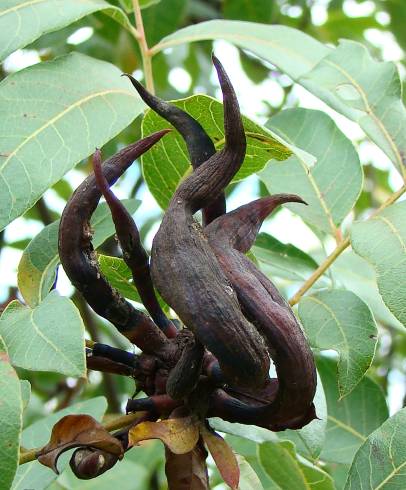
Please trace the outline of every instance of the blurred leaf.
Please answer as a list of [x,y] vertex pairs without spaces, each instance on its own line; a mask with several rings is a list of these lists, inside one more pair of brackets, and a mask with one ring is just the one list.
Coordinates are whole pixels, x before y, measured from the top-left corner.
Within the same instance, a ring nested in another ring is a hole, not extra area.
[[2,60],[12,52],[27,45],[45,33],[57,30],[66,26],[91,13],[102,10],[126,28],[131,30],[131,24],[122,10],[102,0],[43,0],[39,1],[25,0],[8,0],[0,9],[0,60]]
[[150,476],[148,470],[149,468],[133,461],[128,461],[126,457],[115,466],[105,473],[97,477],[97,479],[85,480],[79,480],[72,472],[70,468],[64,471],[61,476],[56,481],[63,485],[63,489],[72,490],[110,490],[119,487],[120,490],[150,490]]
[[406,110],[401,100],[401,87],[398,70],[395,64],[391,62],[378,62],[373,59],[365,47],[357,42],[342,40],[338,47],[300,80],[301,84],[317,96],[328,103],[331,107],[359,124],[366,133],[386,154],[394,164],[402,176],[406,179],[406,169],[404,158],[406,151],[406,144],[403,136],[406,132]]
[[328,415],[328,422],[325,443],[321,455],[321,459],[332,462],[341,463],[351,463],[355,453],[371,432],[381,425],[388,416],[388,411],[384,395],[380,387],[368,377],[364,377],[361,381],[349,395],[340,401],[337,385],[337,364],[334,360],[320,357],[317,363],[318,370],[322,381],[327,401]]
[[[59,220],[47,226],[35,237],[31,241],[25,250],[21,258],[18,268],[18,287],[24,299],[29,306],[34,307],[38,305],[48,294],[56,278],[56,269],[59,262],[58,247],[58,242]],[[92,243],[95,248],[99,247],[107,238],[114,234],[115,230],[110,211],[106,203],[101,203],[96,209],[91,218],[91,226],[94,231]],[[133,214],[139,206],[140,201],[134,200],[122,200],[123,203],[128,211]]]
[[406,327],[406,310],[404,306],[406,301],[406,283],[403,279],[406,275],[406,200],[390,206],[375,216],[363,222],[356,222],[351,229],[351,243],[355,252],[370,262],[375,268],[379,291],[386,305],[398,320]]
[[337,49],[331,49],[298,30],[283,26],[270,26],[247,22],[215,20],[188,26],[166,37],[153,49],[154,53],[176,45],[207,39],[223,39],[249,50],[273,64],[337,111],[359,124],[365,132],[390,158],[404,177],[406,176],[406,167],[401,156],[406,154],[405,142],[403,136],[406,131],[406,112],[401,100],[401,88],[398,71],[395,64],[390,62],[383,63],[374,61],[363,45],[349,41],[342,41]]
[[252,249],[256,259],[261,263],[265,264],[272,270],[272,274],[290,280],[300,281],[307,278],[318,266],[317,262],[313,258],[290,243],[285,244],[281,242],[274,237],[266,233],[260,233],[258,236]]
[[20,383],[17,375],[10,363],[6,348],[0,336],[0,419],[1,423],[0,440],[0,488],[5,489],[11,488],[10,487],[18,467],[19,453],[19,445],[22,426],[22,416],[23,406]]
[[[65,409],[47,416],[43,418],[26,428],[22,434],[22,446],[27,449],[36,448],[45,445],[51,433],[52,427],[64,416],[70,414],[87,413],[100,422],[107,407],[107,403],[105,397],[98,397],[92,399],[77,403]],[[35,461],[19,466],[16,476],[13,483],[12,490],[25,490],[29,489],[44,490],[50,483],[56,479],[56,475],[37,461]],[[66,462],[60,462],[60,469],[65,466]]]
[[376,430],[371,434],[357,452],[350,469],[345,487],[346,490],[355,489],[379,489],[384,488],[401,489],[406,487],[406,475],[404,471],[406,464],[406,455],[404,443],[406,435],[406,409],[404,408],[388,419]]
[[152,46],[158,42],[163,37],[171,33],[177,29],[184,16],[187,0],[162,0],[157,3],[146,8],[142,13],[144,28],[146,33],[148,45]]
[[406,20],[406,7],[405,3],[400,0],[387,0],[384,2],[382,2],[382,7],[387,10],[390,16],[390,27],[397,41],[403,50],[406,50],[406,33],[404,28]]
[[[150,190],[161,207],[166,208],[179,182],[191,171],[191,167],[185,143],[177,131],[173,131],[160,141],[143,156],[142,160],[144,176]],[[234,178],[234,182],[242,179],[263,168],[270,159],[284,160],[291,154],[290,150],[275,138],[272,133],[244,117],[244,126],[247,133],[247,151],[243,166]],[[224,145],[223,121],[223,106],[219,101],[204,95],[197,95],[181,100],[173,101],[174,105],[180,107],[190,114],[200,122],[218,149]],[[143,135],[168,127],[169,123],[149,109],[144,118],[142,124]]]
[[338,372],[338,387],[340,399],[348,395],[359,383],[371,365],[374,356],[377,340],[377,328],[369,307],[360,298],[350,291],[338,290],[326,290],[302,298],[299,304],[299,315],[311,346],[323,350],[333,349],[339,353]]
[[404,333],[404,327],[393,315],[388,309],[384,303],[377,287],[375,271],[371,265],[364,259],[352,251],[348,251],[338,257],[332,266],[333,276],[347,289],[353,292],[368,304],[377,320],[394,328],[399,329]]
[[295,452],[295,446],[290,442],[286,441],[275,444],[271,442],[264,443],[259,446],[259,457],[262,465],[273,481],[278,484],[281,490],[310,490],[334,490],[334,485],[330,476],[322,470],[303,459],[298,458]]
[[258,476],[250,464],[246,460],[246,459],[241,456],[237,456],[237,460],[240,471],[240,475],[239,490],[264,490],[264,489]]
[[196,445],[199,438],[199,427],[198,422],[189,417],[177,418],[162,420],[158,422],[143,422],[131,428],[129,432],[129,444],[135,445],[142,441],[150,439],[159,439],[168,447],[170,451],[176,454],[184,454],[192,451]]
[[21,394],[22,400],[22,404],[23,410],[25,410],[30,400],[31,394],[31,385],[29,381],[24,379],[20,381]]
[[240,472],[237,460],[235,455],[231,448],[221,436],[215,432],[207,429],[202,423],[200,430],[204,441],[225,483],[234,490],[239,487]]
[[2,183],[0,187],[0,225],[1,229],[32,206],[46,189],[54,184],[79,161],[93,152],[95,147],[100,147],[127,126],[141,111],[143,104],[136,93],[113,65],[74,53],[49,62],[37,64],[7,77],[0,85],[0,112],[7,114],[2,125],[2,137],[0,141],[0,174]]
[[298,108],[285,110],[269,120],[266,126],[277,134],[290,144],[310,153],[317,158],[317,162],[312,166],[299,155],[293,155],[284,163],[272,162],[260,173],[260,177],[266,184],[271,194],[280,192],[297,194],[307,202],[308,206],[290,204],[286,206],[296,212],[308,223],[334,236],[336,228],[352,209],[361,191],[362,185],[362,171],[358,156],[351,142],[343,134],[329,116],[319,111]]
[[382,30],[383,26],[377,21],[373,15],[369,16],[362,16],[350,17],[341,10],[338,9],[329,13],[327,21],[320,26],[313,28],[313,32],[324,42],[337,43],[343,38],[347,38],[364,42],[364,32],[368,29],[377,29]]
[[61,454],[68,450],[76,447],[97,448],[117,456],[121,459],[124,454],[124,450],[119,440],[114,437],[99,423],[90,415],[83,414],[79,415],[75,414],[71,414],[65,416],[61,419],[53,426],[51,436],[49,442],[42,448],[38,452],[37,458],[40,463],[52,469],[55,473],[59,474],[57,467],[57,463]]
[[84,327],[82,319],[76,307],[68,298],[61,296],[54,290],[44,300],[40,305],[33,309],[23,305],[17,300],[12,301],[4,311],[0,319],[0,334],[8,348],[10,357],[14,365],[30,370],[57,372],[69,376],[86,377],[86,368],[84,343]]
[[223,5],[223,12],[224,18],[229,19],[243,20],[248,21],[266,23],[271,20],[272,4],[269,0],[258,0],[254,1],[238,0],[224,0]]

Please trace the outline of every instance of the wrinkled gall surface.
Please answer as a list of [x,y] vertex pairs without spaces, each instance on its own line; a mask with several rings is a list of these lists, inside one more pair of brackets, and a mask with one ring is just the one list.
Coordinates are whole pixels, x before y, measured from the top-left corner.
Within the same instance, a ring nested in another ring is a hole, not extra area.
[[[117,329],[142,350],[138,356],[104,344],[94,344],[87,348],[88,368],[132,377],[147,397],[129,399],[126,412],[142,411],[143,415],[130,426],[113,434],[124,451],[130,449],[132,441],[149,438],[158,433],[166,446],[168,488],[179,489],[195,480],[197,488],[208,488],[205,445],[211,450],[212,441],[221,441],[217,436],[211,436],[204,422],[207,417],[217,416],[229,421],[256,425],[276,431],[301,428],[316,417],[313,401],[316,387],[316,374],[313,356],[295,315],[275,286],[245,255],[251,247],[263,221],[277,207],[286,202],[305,204],[298,195],[281,194],[259,199],[226,214],[224,190],[243,163],[246,149],[245,135],[237,99],[232,85],[220,62],[213,57],[223,96],[225,145],[218,153],[202,126],[187,113],[149,93],[141,84],[129,76],[133,85],[149,107],[169,122],[184,138],[194,171],[180,184],[172,198],[152,245],[151,261],[142,245],[136,224],[110,188],[136,158],[157,143],[170,129],[155,133],[125,148],[102,164],[100,151],[96,150],[93,159],[94,171],[75,192],[63,212],[59,234],[59,251],[62,264],[71,281],[95,311],[115,325]],[[101,273],[91,241],[92,233],[89,222],[102,194],[110,208],[125,262],[132,272],[134,282],[148,315],[136,309],[111,286]],[[65,445],[80,446],[71,460],[72,469],[80,478],[91,478],[108,470],[118,459],[97,442],[79,443],[76,434]],[[168,429],[185,430],[184,420],[189,420],[187,430],[193,433],[193,444],[177,454],[162,431]],[[158,302],[155,287],[181,321],[167,318]],[[56,467],[52,454],[60,454],[64,448],[54,444],[47,466]],[[277,379],[269,378],[270,358],[275,363]],[[233,487],[238,479],[238,464],[229,477]],[[203,214],[203,227],[193,216],[199,209]],[[184,480],[173,469],[185,468]],[[179,420],[162,425],[158,420]]]

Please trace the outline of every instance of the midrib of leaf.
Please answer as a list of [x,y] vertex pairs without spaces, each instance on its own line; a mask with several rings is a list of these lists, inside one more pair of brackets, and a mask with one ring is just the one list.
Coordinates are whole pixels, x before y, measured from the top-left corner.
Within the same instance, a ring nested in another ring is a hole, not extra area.
[[402,159],[401,155],[396,145],[383,123],[374,112],[369,103],[366,95],[361,86],[357,82],[356,80],[352,78],[350,74],[347,72],[340,66],[330,60],[324,59],[326,63],[334,68],[342,74],[356,89],[361,97],[365,107],[365,111],[375,122],[380,129],[386,139],[391,147],[396,157],[396,161],[404,179],[406,179],[406,171]]
[[[295,155],[298,160],[304,169],[307,176],[324,212],[326,215],[333,236],[336,236],[337,229],[334,223],[333,218],[329,209],[323,197],[322,193],[313,177],[311,170],[302,159],[297,155]],[[293,145],[294,144],[289,136],[278,128],[278,131],[282,136],[285,141],[289,142]]]
[[43,334],[35,322],[34,317],[35,310],[32,310],[30,314],[30,318],[33,326],[38,335],[39,336],[49,345],[56,351],[54,352],[58,352],[65,361],[74,368],[75,371],[77,371],[76,367],[65,355],[62,350],[61,350],[49,339]]
[[1,12],[0,10],[0,17],[9,13],[17,11],[28,6],[31,6],[40,3],[42,3],[49,0],[29,0],[29,1],[19,4],[9,8],[8,9]]
[[[133,97],[135,96],[132,93],[128,91],[120,89],[110,89],[94,93],[89,95],[77,101],[59,113],[51,119],[44,124],[38,128],[21,142],[8,156],[4,162],[0,167],[0,173],[2,172],[12,158],[30,141],[43,131],[56,122],[72,110],[76,108],[81,106],[90,100],[97,97],[102,97],[106,95],[113,94],[124,94]],[[26,167],[23,165],[24,169]]]
[[367,438],[357,431],[350,426],[342,422],[338,419],[331,415],[328,415],[328,419],[341,428],[345,430],[350,433],[364,442]]

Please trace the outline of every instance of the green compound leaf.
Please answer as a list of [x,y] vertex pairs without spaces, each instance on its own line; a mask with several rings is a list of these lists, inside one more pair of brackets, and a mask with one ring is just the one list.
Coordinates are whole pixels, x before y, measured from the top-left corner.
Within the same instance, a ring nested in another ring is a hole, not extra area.
[[300,80],[301,84],[321,99],[327,102],[331,107],[359,124],[366,133],[386,154],[394,164],[402,176],[406,178],[406,168],[404,158],[406,147],[404,135],[406,131],[406,110],[401,99],[401,85],[398,70],[395,64],[391,62],[378,62],[373,59],[366,48],[361,44],[353,41],[341,40],[338,47],[334,50]]
[[19,453],[19,444],[22,427],[22,416],[23,406],[20,383],[17,375],[10,363],[6,348],[0,336],[0,419],[1,423],[0,440],[0,488],[5,489],[11,488],[10,487],[18,467]]
[[362,443],[366,440],[367,436],[384,422],[388,416],[388,410],[383,392],[379,386],[368,377],[364,377],[348,396],[338,402],[339,394],[337,386],[337,363],[331,359],[322,357],[317,360],[317,367],[322,381],[327,402],[328,418],[326,437],[320,459],[330,462],[347,464],[351,463],[355,453]]
[[[59,262],[58,249],[58,240],[59,220],[47,226],[35,237],[31,241],[23,253],[18,268],[18,287],[25,301],[29,306],[34,307],[38,305],[48,294],[56,278],[56,269]],[[92,242],[95,248],[99,247],[105,240],[114,234],[115,230],[110,211],[106,203],[101,203],[96,209],[91,218],[91,226],[94,231]],[[140,201],[127,199],[122,201],[128,211],[133,214],[139,206]]]
[[281,490],[334,490],[334,486],[332,478],[325,472],[304,459],[299,457],[296,453],[294,444],[287,441],[277,443],[267,442],[260,445],[258,450],[260,462],[264,469],[274,482],[278,485]]
[[404,279],[406,275],[406,200],[392,205],[373,217],[364,222],[355,223],[351,229],[351,243],[355,252],[370,262],[375,268],[379,291],[386,305],[393,314],[402,324],[406,327],[406,283]]
[[[180,181],[191,171],[191,167],[185,143],[177,131],[173,131],[148,151],[142,158],[143,172],[147,185],[160,206],[166,208]],[[269,131],[256,124],[247,118],[243,117],[244,126],[247,137],[247,151],[243,165],[233,180],[238,181],[262,169],[270,159],[284,160],[291,155],[291,151]],[[224,144],[223,119],[223,108],[222,103],[206,95],[195,95],[172,103],[186,111],[199,121],[215,144],[217,149],[221,149]],[[144,118],[142,124],[142,134],[145,135],[161,129],[167,128],[172,125],[149,109]]]
[[290,144],[313,155],[317,160],[316,164],[311,164],[300,154],[293,155],[284,163],[271,162],[260,175],[271,194],[278,193],[292,193],[297,194],[307,202],[308,206],[298,205],[286,205],[311,225],[334,236],[337,227],[352,209],[360,194],[363,180],[362,171],[358,156],[352,144],[337,127],[330,117],[319,111],[298,108],[283,111],[269,120],[266,126]]
[[[26,428],[22,433],[22,446],[27,449],[43,447],[49,440],[53,425],[66,415],[84,413],[90,415],[100,422],[107,408],[107,403],[105,398],[101,396],[77,403],[57,412],[44,417]],[[37,461],[32,461],[19,467],[12,486],[12,490],[25,490],[29,489],[44,490],[57,478],[56,474],[48,468],[44,466]],[[62,457],[58,463],[59,470],[62,471],[67,462]]]
[[350,291],[338,290],[327,290],[302,298],[299,305],[299,316],[312,347],[322,349],[334,349],[339,353],[338,374],[338,387],[341,398],[347,396],[361,380],[372,363],[377,341],[377,328],[370,309],[360,298]]
[[5,115],[1,122],[0,153],[0,230],[31,207],[46,190],[61,179],[63,175],[82,159],[94,152],[95,148],[103,145],[127,126],[141,111],[144,105],[136,93],[114,65],[75,53],[47,62],[38,64],[9,76],[0,83],[0,113]]
[[131,24],[122,10],[102,0],[2,0],[0,8],[0,61],[14,51],[27,45],[46,33],[58,30],[90,14],[101,10],[113,18],[124,27],[131,30]]
[[290,243],[285,244],[281,242],[274,237],[266,233],[260,233],[257,238],[254,245],[251,250],[258,262],[268,270],[269,270],[272,276],[276,276],[290,280],[299,281],[307,278],[319,265],[312,257]]
[[406,463],[405,441],[406,435],[406,409],[404,408],[387,420],[376,430],[370,435],[358,451],[355,456],[349,472],[347,481],[345,486],[345,490],[355,490],[402,489],[406,488],[406,475],[405,471]]
[[39,306],[33,309],[25,306],[16,300],[11,302],[4,311],[0,319],[0,333],[8,349],[13,365],[35,371],[46,371],[57,372],[68,376],[85,377],[86,373],[84,327],[80,314],[74,304],[67,298],[59,296],[56,291],[52,291]]
[[406,154],[406,145],[404,135],[406,131],[406,111],[401,99],[401,85],[396,65],[391,62],[377,62],[371,58],[366,48],[360,44],[352,41],[341,41],[337,48],[332,49],[296,29],[283,26],[275,26],[239,21],[215,20],[189,26],[165,37],[152,49],[153,53],[174,46],[206,39],[223,39],[252,52],[277,67],[306,88],[332,108],[359,124],[365,132],[389,157],[404,177],[406,176],[406,167],[403,161]]

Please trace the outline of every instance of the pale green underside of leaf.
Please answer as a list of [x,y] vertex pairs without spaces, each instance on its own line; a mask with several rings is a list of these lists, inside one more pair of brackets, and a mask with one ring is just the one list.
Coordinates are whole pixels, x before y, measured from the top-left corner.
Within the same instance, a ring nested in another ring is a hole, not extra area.
[[176,45],[208,39],[223,39],[252,52],[276,66],[297,82],[304,86],[331,107],[359,124],[365,132],[388,156],[402,175],[406,176],[406,169],[401,156],[406,154],[406,112],[401,100],[401,86],[396,66],[390,62],[385,63],[373,61],[365,47],[353,41],[341,41],[337,49],[331,49],[298,30],[283,26],[275,26],[239,21],[215,20],[189,26],[163,38],[159,44],[153,48],[154,53]]
[[131,24],[122,10],[102,0],[2,0],[0,7],[0,61],[14,51],[27,45],[46,33],[58,30],[94,12],[103,11],[114,19],[127,29],[131,29]]
[[376,430],[371,434],[358,451],[355,456],[349,472],[348,478],[345,486],[345,490],[363,490],[396,489],[401,490],[406,488],[406,453],[405,449],[406,427],[406,409],[404,408],[387,420]]
[[283,490],[334,490],[334,486],[332,478],[326,473],[306,460],[296,456],[294,444],[287,441],[277,443],[267,442],[259,445],[259,458],[262,466],[276,484]]
[[96,147],[100,147],[127,126],[142,111],[143,103],[127,80],[120,76],[120,71],[112,65],[77,53],[73,53],[51,61],[38,64],[9,76],[0,85],[0,113],[8,115],[0,120],[0,230],[34,204],[46,189],[53,185],[69,170],[82,159],[93,153]]
[[295,193],[307,202],[307,206],[292,204],[286,206],[298,214],[308,223],[327,233],[334,235],[336,228],[352,209],[360,194],[363,180],[362,171],[358,156],[352,144],[337,127],[330,117],[320,111],[299,108],[285,110],[269,120],[266,125],[287,142],[313,155],[318,161],[312,166],[299,154],[291,156],[288,160],[282,163],[272,162],[260,173],[260,177],[264,182],[271,193]]
[[317,367],[322,381],[327,402],[328,418],[326,437],[320,459],[330,462],[347,464],[351,462],[357,450],[371,432],[381,425],[388,416],[388,410],[383,392],[379,386],[368,377],[364,377],[349,395],[340,401],[337,385],[337,364],[334,360],[320,357],[317,361]]
[[[47,226],[37,235],[33,238],[23,253],[18,268],[18,287],[24,299],[29,306],[34,307],[38,305],[48,294],[56,278],[56,269],[59,263],[58,248],[58,240],[59,220]],[[106,203],[101,203],[96,209],[91,218],[91,227],[94,232],[92,241],[94,248],[98,247],[109,237],[114,234],[115,230],[110,211]],[[123,200],[122,202],[131,215],[133,214],[139,206],[140,202],[136,200]]]
[[0,488],[5,489],[9,489],[18,467],[20,434],[22,427],[22,415],[23,407],[20,382],[16,373],[10,363],[6,348],[0,336],[0,419],[1,423],[0,438]]
[[397,319],[406,327],[406,206],[406,200],[390,206],[374,217],[364,222],[356,222],[351,229],[351,243],[354,251],[367,260],[374,266],[379,290],[385,304]]
[[80,314],[72,301],[65,297],[60,296],[56,291],[52,291],[39,306],[33,309],[23,305],[17,300],[11,302],[4,311],[0,319],[0,333],[7,347],[11,361],[15,365],[29,370],[57,372],[68,376],[85,377],[86,373],[84,327]]
[[299,281],[305,279],[317,268],[318,264],[313,258],[290,243],[285,244],[281,242],[274,237],[266,233],[260,233],[257,238],[253,247],[252,251],[255,257],[272,275],[290,280]]
[[[43,418],[26,428],[22,434],[22,446],[28,449],[40,447],[44,446],[48,441],[50,437],[53,425],[66,415],[84,413],[92,416],[100,422],[107,408],[107,403],[105,397],[98,397],[92,399],[77,403],[67,408],[47,416]],[[48,487],[49,484],[58,477],[53,471],[36,461],[19,466],[13,485],[12,490],[25,490],[29,489],[42,490]],[[62,457],[58,463],[58,467],[61,471],[64,466],[64,461]]]
[[[184,142],[178,131],[173,131],[153,147],[142,157],[143,173],[148,187],[161,207],[166,208],[179,183],[191,170],[188,153]],[[238,181],[262,169],[270,159],[284,160],[291,155],[291,151],[270,132],[243,116],[244,127],[247,135],[247,148],[246,155],[243,165],[232,181]],[[186,111],[199,121],[218,149],[224,147],[223,107],[220,102],[206,95],[195,95],[184,99],[171,102]],[[169,123],[149,109],[144,118],[142,124],[142,134],[146,135],[158,130],[171,127]]]
[[299,315],[307,336],[312,347],[323,350],[334,349],[339,353],[338,373],[338,387],[341,398],[347,396],[361,380],[372,363],[377,341],[377,329],[374,319],[368,306],[352,292],[343,290],[325,290],[310,296],[306,296],[299,302]]
[[360,256],[355,253],[351,250],[346,252],[338,257],[332,266],[332,271],[336,280],[348,290],[353,292],[368,304],[378,322],[381,322],[387,325],[400,330],[404,333],[404,327],[389,310],[384,303],[377,287],[376,276],[373,266]]

